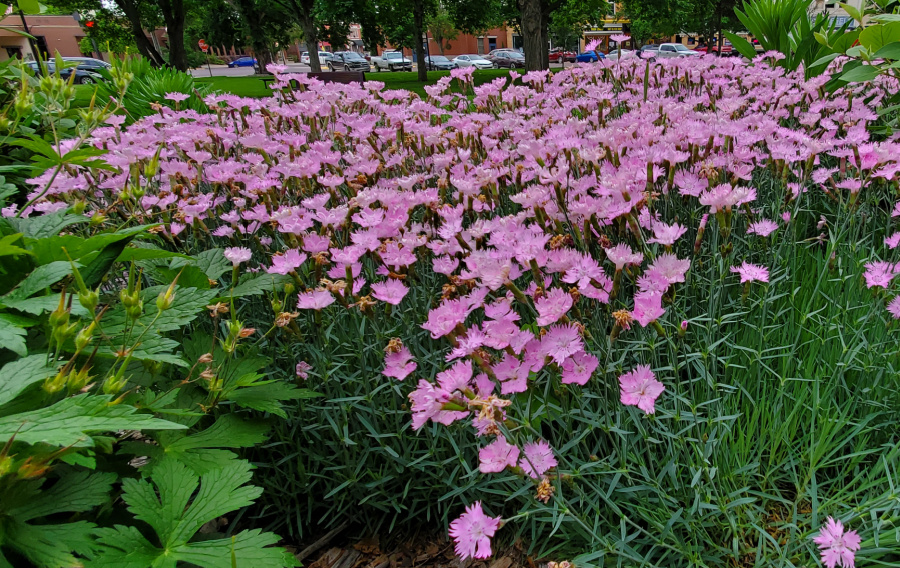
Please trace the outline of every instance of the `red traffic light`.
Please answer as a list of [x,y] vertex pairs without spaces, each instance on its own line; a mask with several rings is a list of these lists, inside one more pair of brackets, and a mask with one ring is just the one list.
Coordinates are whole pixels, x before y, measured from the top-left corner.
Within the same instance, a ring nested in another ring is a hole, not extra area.
[[85,27],[90,28],[94,28],[95,26],[95,21],[91,20],[87,20],[85,23]]

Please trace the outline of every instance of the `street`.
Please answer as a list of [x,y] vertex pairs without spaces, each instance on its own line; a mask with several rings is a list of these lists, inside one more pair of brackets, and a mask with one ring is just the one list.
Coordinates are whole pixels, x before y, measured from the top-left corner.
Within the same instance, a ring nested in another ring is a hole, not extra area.
[[[254,67],[243,67],[229,68],[225,65],[216,65],[204,66],[200,68],[189,70],[190,75],[198,78],[214,76],[224,76],[229,77],[252,76],[254,73]],[[288,72],[294,72],[301,73],[311,71],[310,66],[296,63],[287,63]],[[551,63],[551,68],[555,68],[560,67],[559,63]],[[323,71],[327,71],[327,67],[323,66]],[[377,72],[372,69],[371,73],[376,74]],[[415,63],[412,70],[416,69]],[[571,64],[566,65],[571,67]]]

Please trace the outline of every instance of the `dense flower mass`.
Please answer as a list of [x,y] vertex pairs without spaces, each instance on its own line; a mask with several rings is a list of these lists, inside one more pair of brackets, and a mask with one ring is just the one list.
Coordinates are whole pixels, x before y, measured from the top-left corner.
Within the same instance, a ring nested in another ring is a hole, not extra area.
[[[303,312],[318,323],[326,311],[353,310],[377,318],[425,297],[429,307],[403,341],[426,336],[443,351],[432,355],[444,364],[433,380],[421,372],[410,350],[397,338],[385,350],[383,377],[408,381],[412,428],[466,421],[480,442],[479,470],[486,474],[511,470],[536,487],[542,503],[554,495],[550,471],[567,465],[536,429],[511,420],[515,395],[536,386],[566,389],[618,388],[620,402],[652,415],[671,406],[652,368],[617,342],[619,338],[650,334],[664,341],[687,330],[686,316],[674,307],[674,298],[690,281],[695,261],[721,267],[717,276],[723,283],[732,271],[746,284],[769,281],[769,255],[731,246],[738,237],[766,246],[787,230],[760,215],[754,171],[775,171],[785,187],[766,216],[790,223],[802,194],[816,188],[837,200],[857,194],[867,184],[894,178],[900,169],[900,145],[892,141],[870,142],[866,127],[883,92],[868,98],[827,93],[824,78],[805,82],[799,75],[730,58],[689,58],[650,63],[637,59],[578,66],[558,73],[533,72],[473,88],[470,71],[458,70],[427,88],[425,100],[371,80],[363,87],[321,83],[304,75],[281,75],[275,96],[260,101],[218,94],[207,97],[211,114],[164,109],[124,130],[117,122],[96,132],[92,144],[108,151],[109,170],[67,170],[34,178],[33,205],[7,208],[3,215],[37,215],[58,209],[64,201],[79,201],[87,218],[124,214],[143,222],[163,222],[161,237],[173,246],[197,237],[223,248],[226,259],[291,289],[286,324]],[[486,557],[499,524],[476,503],[450,526],[460,557]],[[863,276],[868,287],[887,287],[898,271],[893,263],[872,260]],[[131,192],[135,175],[147,191]],[[297,364],[297,376],[306,378],[310,369]],[[900,318],[897,299],[889,303],[891,313]]]

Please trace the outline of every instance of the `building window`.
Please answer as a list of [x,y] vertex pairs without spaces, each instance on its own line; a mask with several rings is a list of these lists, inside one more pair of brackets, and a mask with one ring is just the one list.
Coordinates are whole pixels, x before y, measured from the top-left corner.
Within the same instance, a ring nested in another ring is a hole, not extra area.
[[7,51],[7,56],[11,59],[17,58],[20,59],[22,58],[22,48],[18,46],[6,46],[3,48]]
[[478,36],[476,39],[477,54],[484,54],[484,36]]

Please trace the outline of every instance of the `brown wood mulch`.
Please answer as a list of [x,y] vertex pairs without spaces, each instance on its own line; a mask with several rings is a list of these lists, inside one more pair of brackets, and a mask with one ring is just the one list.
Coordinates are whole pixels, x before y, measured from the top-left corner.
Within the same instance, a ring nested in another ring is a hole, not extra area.
[[355,542],[351,539],[338,545],[328,542],[317,551],[309,552],[310,547],[298,552],[297,556],[306,568],[520,568],[539,568],[539,564],[525,554],[521,545],[517,544],[495,552],[494,557],[483,560],[459,560],[454,553],[453,545],[445,536],[432,534],[415,535],[402,538],[389,537],[384,546],[377,535],[360,539]]

